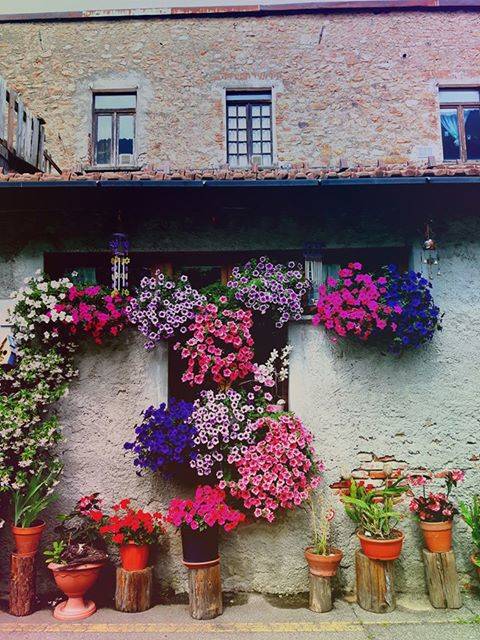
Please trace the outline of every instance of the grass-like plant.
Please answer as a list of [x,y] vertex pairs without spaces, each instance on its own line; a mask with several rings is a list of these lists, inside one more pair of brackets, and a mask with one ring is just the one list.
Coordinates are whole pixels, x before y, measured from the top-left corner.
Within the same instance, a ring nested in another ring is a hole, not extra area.
[[472,500],[470,504],[460,503],[459,508],[461,514],[464,520],[471,530],[472,541],[475,548],[475,553],[473,557],[474,563],[480,568],[480,495],[477,494],[473,496]]

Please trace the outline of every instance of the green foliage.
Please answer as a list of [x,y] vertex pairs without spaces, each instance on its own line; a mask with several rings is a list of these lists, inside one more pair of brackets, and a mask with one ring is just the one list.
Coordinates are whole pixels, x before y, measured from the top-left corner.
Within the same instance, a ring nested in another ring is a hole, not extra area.
[[51,544],[51,546],[44,551],[45,560],[47,564],[53,563],[58,564],[64,564],[62,559],[62,555],[66,548],[66,543],[62,540],[56,541]]
[[44,468],[39,472],[29,477],[25,485],[18,489],[12,491],[13,521],[15,526],[24,527],[30,527],[37,520],[39,515],[43,511],[57,498],[53,491],[54,487],[58,482],[58,478],[63,468],[58,462],[52,469]]
[[464,520],[471,530],[472,541],[476,549],[477,556],[475,558],[476,565],[480,567],[480,495],[477,494],[473,496],[471,503],[469,505],[463,502],[459,506],[460,512]]
[[403,493],[408,492],[408,486],[401,484],[404,478],[400,478],[383,487],[376,489],[369,489],[351,479],[349,495],[342,495],[341,499],[344,505],[346,514],[357,526],[359,530],[374,538],[388,539],[404,515],[395,509],[395,505]]

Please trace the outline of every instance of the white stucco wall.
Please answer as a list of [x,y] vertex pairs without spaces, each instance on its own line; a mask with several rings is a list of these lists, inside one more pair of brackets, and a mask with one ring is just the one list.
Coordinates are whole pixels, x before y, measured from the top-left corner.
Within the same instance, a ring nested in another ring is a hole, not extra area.
[[[428,348],[396,358],[365,347],[334,346],[322,331],[306,321],[290,326],[290,341],[294,348],[291,361],[290,405],[315,434],[317,451],[326,463],[326,482],[338,479],[340,468],[358,466],[362,452],[392,455],[414,466],[457,466],[467,471],[466,481],[457,495],[467,496],[479,488],[480,466],[475,459],[480,453],[478,402],[480,387],[480,289],[478,281],[480,255],[479,228],[470,224],[453,223],[442,238],[441,275],[435,279],[434,296],[445,314],[444,329]],[[112,347],[88,347],[79,357],[80,376],[59,408],[66,439],[63,449],[65,469],[58,503],[51,512],[62,512],[85,493],[100,491],[107,501],[129,496],[150,509],[165,509],[171,497],[184,490],[153,476],[136,477],[131,460],[124,456],[122,444],[132,437],[133,427],[145,406],[167,398],[167,373],[165,348],[149,355],[143,351],[140,338],[133,331],[123,335]],[[225,590],[251,590],[274,593],[307,591],[307,574],[302,552],[308,541],[308,518],[301,508],[273,525],[257,524],[241,527],[222,542],[222,567]],[[407,519],[401,527],[407,532],[405,549],[398,565],[398,590],[424,591],[420,538],[416,524]],[[157,553],[156,574],[161,586],[180,592],[185,591],[186,573],[181,564],[179,538],[172,533],[168,545]],[[345,553],[339,580],[346,589],[353,586],[353,553],[357,545],[352,526],[339,507],[334,527],[336,541]],[[463,585],[468,581],[470,541],[466,528],[458,518],[455,527],[455,547]],[[6,548],[2,543],[1,574],[6,575]],[[50,578],[43,574],[42,589],[51,588]]]

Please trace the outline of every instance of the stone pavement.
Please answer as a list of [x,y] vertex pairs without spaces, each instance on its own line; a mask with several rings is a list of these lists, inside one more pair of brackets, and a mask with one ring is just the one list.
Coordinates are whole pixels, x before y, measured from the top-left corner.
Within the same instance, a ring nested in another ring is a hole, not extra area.
[[47,609],[22,619],[13,618],[5,613],[0,613],[0,640],[75,640],[80,637],[89,640],[160,640],[166,638],[174,640],[259,640],[263,639],[328,640],[480,640],[480,597],[466,596],[463,608],[456,611],[433,610],[425,597],[399,597],[397,610],[390,614],[378,615],[365,612],[356,605],[343,600],[336,600],[334,611],[324,614],[315,614],[306,609],[304,597],[291,598],[267,597],[249,593],[227,603],[223,616],[211,621],[195,621],[190,618],[185,605],[172,605],[158,606],[141,614],[125,614],[103,608],[87,621],[66,624],[55,621]]

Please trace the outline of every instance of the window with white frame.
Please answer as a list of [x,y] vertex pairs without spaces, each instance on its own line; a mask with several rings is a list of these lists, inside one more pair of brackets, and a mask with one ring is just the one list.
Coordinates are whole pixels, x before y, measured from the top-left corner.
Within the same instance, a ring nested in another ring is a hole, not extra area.
[[463,161],[480,159],[480,88],[445,88],[439,90],[441,130],[444,160],[459,160]]
[[116,93],[102,93],[93,94],[93,134],[94,164],[98,166],[113,167],[130,166],[134,165],[135,143],[135,125],[137,96],[135,92]]
[[227,161],[231,167],[243,167],[255,164],[262,166],[271,166],[273,162],[272,97],[271,90],[265,91],[227,91],[226,95],[227,123]]

